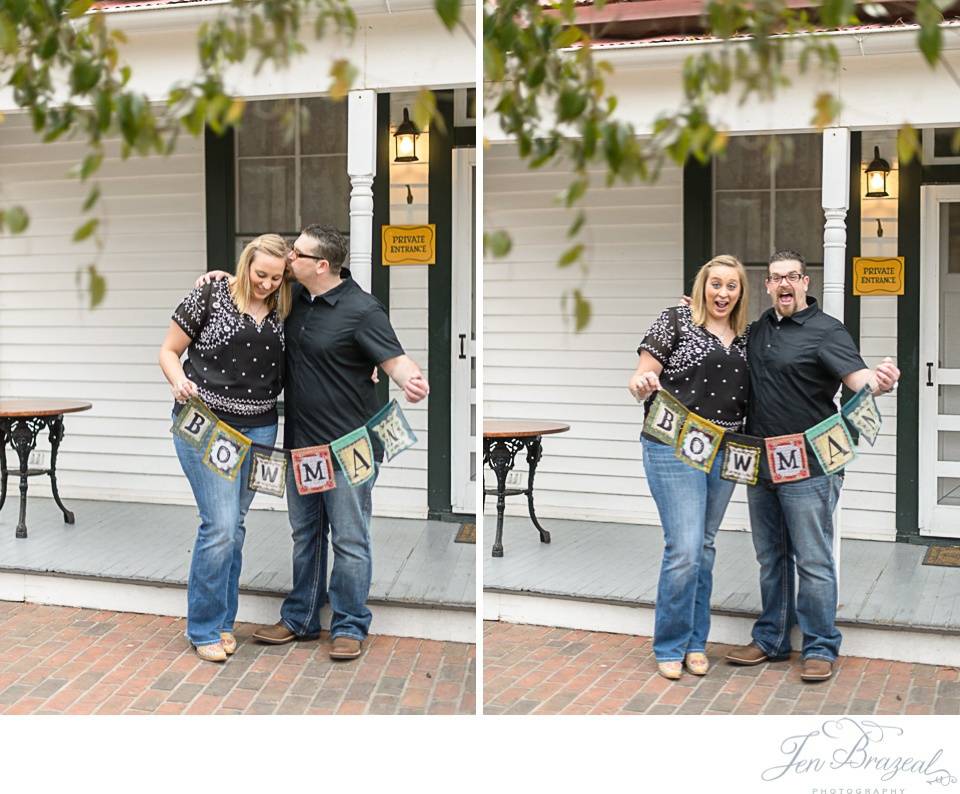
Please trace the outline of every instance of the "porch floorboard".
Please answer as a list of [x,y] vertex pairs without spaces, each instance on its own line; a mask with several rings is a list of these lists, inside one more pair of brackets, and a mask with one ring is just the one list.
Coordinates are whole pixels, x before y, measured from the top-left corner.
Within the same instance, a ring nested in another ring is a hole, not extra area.
[[[527,518],[506,517],[504,527],[504,558],[491,558],[489,544],[496,520],[486,516],[486,545],[479,550],[484,556],[484,590],[546,596],[649,607],[653,605],[663,547],[661,527],[561,520],[542,521],[552,536],[552,544],[540,544],[537,532]],[[841,546],[839,624],[960,633],[960,569],[921,565],[927,547],[897,543],[844,539]],[[756,615],[760,610],[758,571],[751,538],[747,532],[722,531],[718,534],[712,607],[715,614]]]
[[[15,538],[19,494],[14,490],[0,514],[0,570],[120,581],[185,588],[198,519],[195,507],[67,499],[66,505],[76,514],[76,524],[67,526],[52,499],[29,497],[27,519],[28,539]],[[475,607],[475,545],[454,543],[457,524],[437,521],[374,517],[372,522],[373,572],[370,602],[472,611]],[[292,542],[286,512],[255,510],[247,515],[241,592],[283,596],[291,587]]]

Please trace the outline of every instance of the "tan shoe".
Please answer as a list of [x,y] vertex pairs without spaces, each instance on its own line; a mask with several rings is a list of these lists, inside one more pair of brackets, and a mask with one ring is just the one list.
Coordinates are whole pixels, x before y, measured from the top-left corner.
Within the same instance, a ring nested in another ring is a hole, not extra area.
[[252,636],[256,640],[270,644],[283,644],[297,640],[314,640],[318,638],[320,634],[312,635],[297,635],[281,622],[269,626],[262,626],[257,629]]
[[237,647],[237,641],[234,635],[229,632],[221,632],[220,636],[221,638],[221,643],[225,652],[228,656],[235,654]]
[[216,662],[224,662],[227,658],[227,654],[221,642],[195,646],[195,650],[198,657],[205,661]]
[[682,675],[683,665],[681,661],[669,661],[658,663],[658,673],[665,678],[672,680],[680,679]]
[[699,676],[706,675],[709,669],[709,660],[705,653],[699,652],[692,652],[685,655],[684,665],[690,673]]
[[329,655],[332,660],[347,660],[354,659],[360,656],[362,652],[362,641],[353,638],[341,636],[333,638],[333,643]]
[[789,654],[775,657],[768,657],[766,653],[755,644],[751,642],[749,645],[737,647],[730,651],[725,658],[729,663],[745,666],[751,666],[763,663],[768,661],[773,662],[784,661],[789,659]]
[[833,663],[829,660],[818,658],[810,658],[804,660],[801,675],[801,679],[808,682],[817,682],[827,680],[831,678],[833,673]]

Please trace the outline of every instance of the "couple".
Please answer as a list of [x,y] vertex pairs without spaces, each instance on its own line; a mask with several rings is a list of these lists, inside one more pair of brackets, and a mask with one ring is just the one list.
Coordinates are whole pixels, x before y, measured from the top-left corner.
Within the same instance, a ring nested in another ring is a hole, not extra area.
[[[690,305],[667,309],[661,314],[637,349],[641,360],[627,387],[648,413],[660,383],[690,410],[728,430],[763,437],[801,433],[837,412],[834,398],[841,383],[855,392],[869,384],[875,395],[892,391],[901,373],[888,358],[875,369],[867,368],[844,324],[821,311],[815,299],[808,297],[809,279],[803,257],[795,251],[779,251],[769,259],[766,287],[773,306],[747,328],[746,270],[734,256],[717,256],[701,268],[695,280]],[[751,644],[730,651],[726,661],[744,666],[789,658],[791,627],[798,622],[802,633],[803,681],[821,681],[831,678],[842,638],[835,624],[838,593],[833,552],[833,513],[841,490],[843,473],[824,474],[814,455],[809,455],[810,479],[773,485],[765,464],[756,485],[747,487],[753,544],[760,567],[761,613],[753,627]],[[665,546],[656,599],[654,647],[659,673],[669,679],[680,679],[684,668],[694,675],[706,675],[709,665],[705,650],[709,626],[715,537],[735,484],[720,477],[720,464],[705,474],[676,458],[673,449],[644,433],[642,440],[644,470],[664,528]]]
[[[344,264],[348,251],[344,237],[334,229],[313,225],[303,229],[291,250],[279,235],[262,235],[245,246],[233,276],[219,270],[206,275],[176,309],[160,352],[160,365],[175,397],[174,416],[195,395],[220,419],[259,445],[274,447],[278,429],[277,397],[285,391],[284,449],[325,445],[365,424],[379,409],[371,371],[379,365],[414,404],[426,397],[430,389],[417,364],[404,353],[382,304],[354,282]],[[317,494],[299,495],[291,466],[287,467],[286,495],[293,538],[293,589],[282,604],[279,623],[257,629],[254,638],[272,644],[319,637],[321,609],[328,597],[332,609],[330,657],[347,660],[360,656],[372,617],[366,605],[372,571],[369,528],[376,475],[354,488],[334,460],[336,488]],[[247,455],[237,477],[230,482],[203,464],[202,453],[175,434],[174,446],[197,503],[200,519],[188,580],[187,637],[202,660],[222,662],[237,649],[233,629],[237,611],[245,516],[255,494],[247,486],[252,456]],[[327,588],[327,532],[334,547],[334,565]],[[377,470],[384,452],[377,438],[372,438]]]

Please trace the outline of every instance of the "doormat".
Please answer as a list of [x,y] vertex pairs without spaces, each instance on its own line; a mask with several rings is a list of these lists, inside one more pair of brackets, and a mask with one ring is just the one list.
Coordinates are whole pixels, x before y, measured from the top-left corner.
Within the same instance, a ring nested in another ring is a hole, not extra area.
[[960,546],[933,546],[929,546],[923,561],[923,565],[950,567],[960,567]]
[[455,542],[460,543],[476,544],[476,527],[475,523],[464,523],[461,526],[455,538]]

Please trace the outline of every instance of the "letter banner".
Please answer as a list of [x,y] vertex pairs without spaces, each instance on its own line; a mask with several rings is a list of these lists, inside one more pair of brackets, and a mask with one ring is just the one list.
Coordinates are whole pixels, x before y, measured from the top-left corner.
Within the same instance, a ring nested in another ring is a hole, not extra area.
[[280,497],[284,496],[287,461],[286,452],[282,450],[254,444],[251,451],[251,466],[248,481],[248,488],[252,491],[265,493]]
[[764,448],[764,439],[756,437],[729,432],[725,434],[723,443],[724,453],[720,477],[726,480],[747,485],[756,485],[758,479]]
[[720,447],[724,435],[725,429],[691,412],[687,416],[675,448],[675,453],[677,457],[686,463],[704,472],[709,472]]
[[331,490],[336,487],[333,464],[330,447],[326,445],[291,450],[291,460],[298,494],[305,495],[319,493]]
[[410,448],[416,443],[417,439],[396,400],[393,400],[381,410],[366,424],[367,429],[371,432],[382,442],[386,457],[388,461],[404,450]]
[[176,417],[170,431],[199,450],[205,448],[209,433],[213,427],[217,425],[218,421],[201,400],[191,397]]
[[814,451],[824,473],[831,474],[841,469],[856,457],[852,438],[839,413],[829,417],[804,433]]
[[882,421],[881,415],[869,384],[855,394],[841,409],[843,417],[856,429],[860,432],[869,443],[873,446],[879,433]]
[[810,477],[803,433],[764,438],[772,483],[776,484],[802,480]]
[[662,388],[657,394],[650,408],[644,423],[643,431],[650,436],[675,447],[688,412],[686,408],[675,398]]
[[219,475],[229,480],[235,479],[243,462],[251,446],[251,440],[241,434],[225,423],[218,421],[210,436],[204,457],[205,465]]
[[368,480],[375,472],[372,444],[366,425],[332,442],[330,448],[336,456],[351,486],[357,486]]

